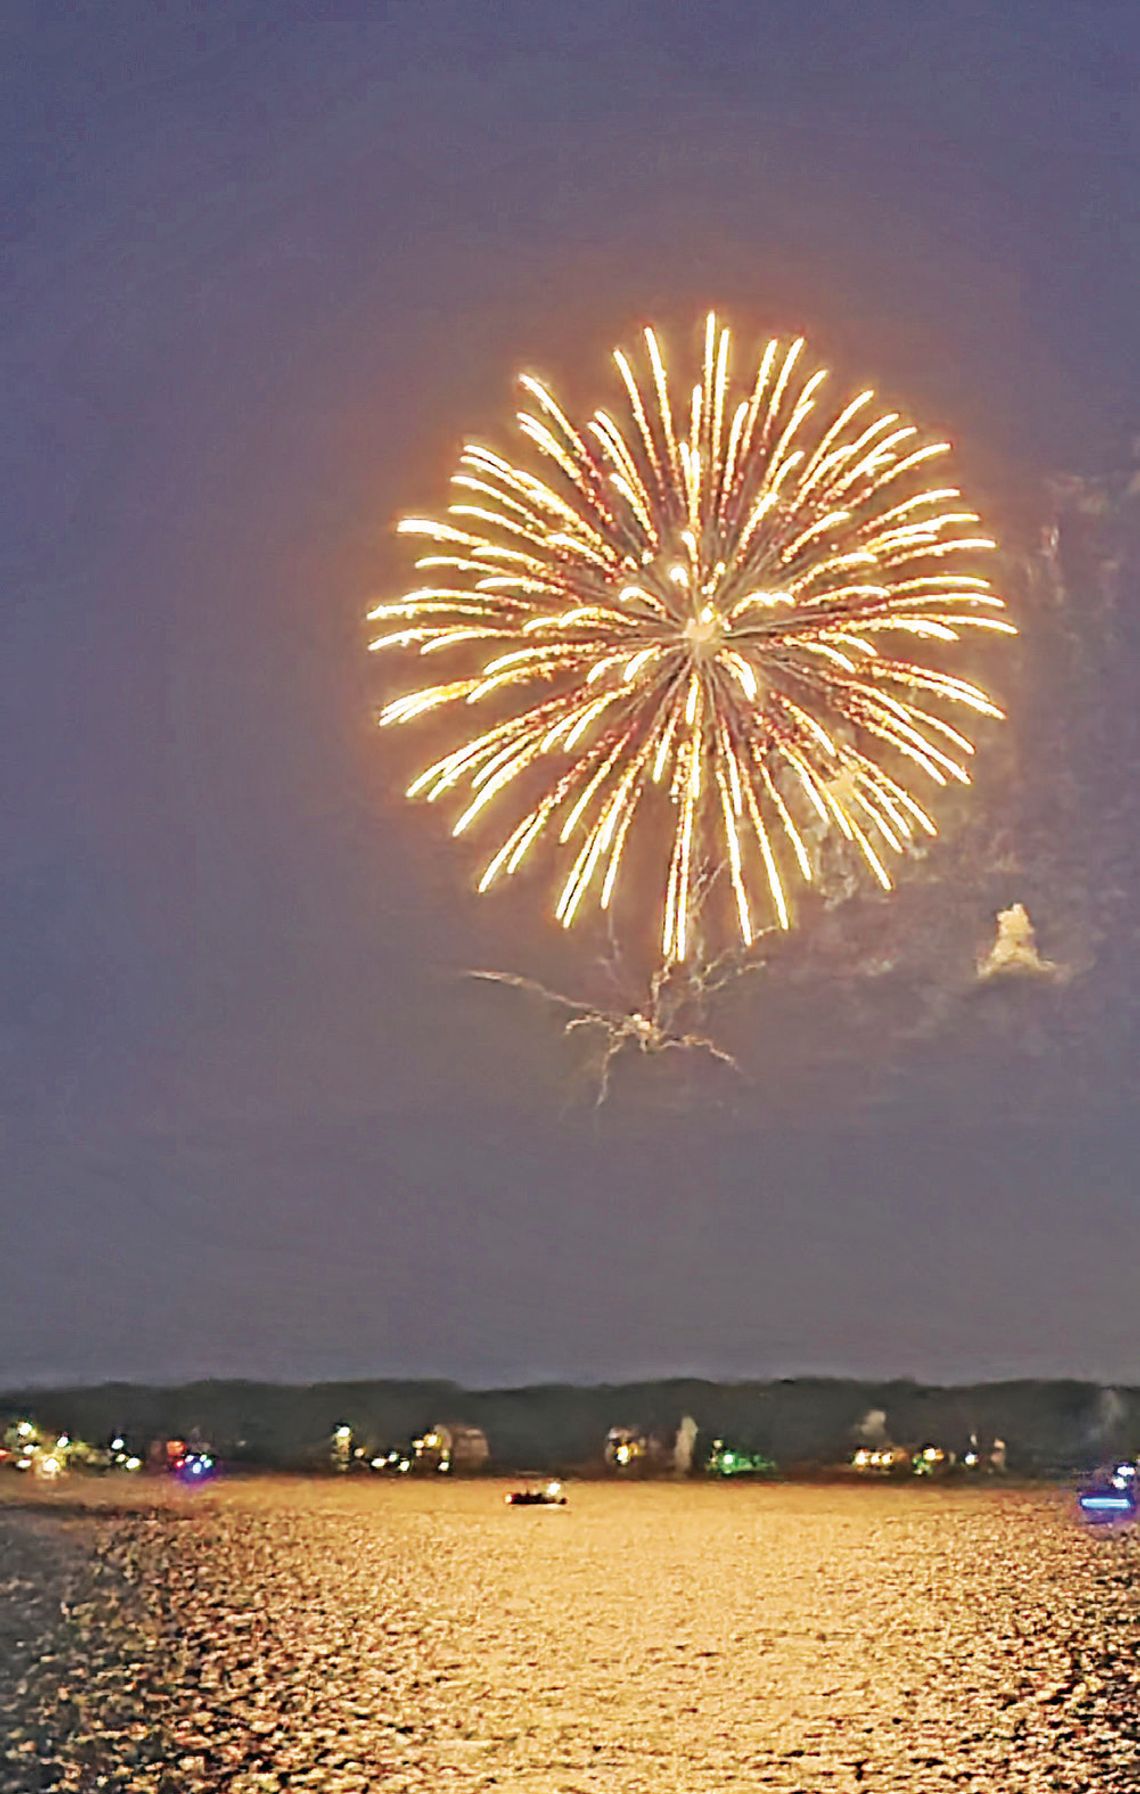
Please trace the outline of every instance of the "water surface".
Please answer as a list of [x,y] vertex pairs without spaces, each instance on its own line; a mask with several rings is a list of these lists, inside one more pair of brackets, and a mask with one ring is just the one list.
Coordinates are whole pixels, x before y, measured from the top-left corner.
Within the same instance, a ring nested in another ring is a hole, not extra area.
[[573,1486],[568,1510],[508,1510],[500,1484],[225,1483],[193,1493],[73,1485],[48,1501],[0,1500],[0,1790],[233,1791],[507,1791],[517,1794],[709,1794],[745,1788],[799,1794],[854,1790],[1138,1794],[1140,1771],[1140,1534],[1088,1532],[1058,1494],[892,1488]]

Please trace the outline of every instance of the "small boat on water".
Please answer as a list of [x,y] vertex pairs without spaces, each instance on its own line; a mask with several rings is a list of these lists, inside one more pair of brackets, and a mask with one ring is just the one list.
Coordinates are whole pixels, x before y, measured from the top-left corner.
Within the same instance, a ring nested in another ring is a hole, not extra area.
[[1128,1521],[1136,1518],[1140,1512],[1140,1496],[1136,1464],[1119,1464],[1111,1475],[1100,1477],[1078,1495],[1078,1501],[1082,1514],[1090,1520],[1103,1522]]
[[567,1505],[567,1498],[559,1481],[551,1481],[537,1487],[533,1486],[509,1491],[505,1497],[506,1504],[515,1507],[563,1507]]

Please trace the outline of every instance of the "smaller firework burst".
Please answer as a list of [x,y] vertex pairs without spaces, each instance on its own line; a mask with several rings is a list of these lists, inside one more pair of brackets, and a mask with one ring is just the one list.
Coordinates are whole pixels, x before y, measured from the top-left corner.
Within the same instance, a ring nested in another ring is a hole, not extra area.
[[594,1032],[602,1045],[597,1064],[597,1106],[601,1106],[608,1097],[613,1064],[623,1052],[633,1051],[652,1056],[676,1051],[700,1053],[738,1072],[737,1060],[709,1037],[685,1027],[679,1018],[683,1005],[671,983],[669,968],[663,968],[651,981],[645,1008],[609,1009],[571,998],[525,976],[492,971],[475,971],[470,976],[534,993],[554,1006],[572,1012],[563,1029],[568,1036],[582,1030]]

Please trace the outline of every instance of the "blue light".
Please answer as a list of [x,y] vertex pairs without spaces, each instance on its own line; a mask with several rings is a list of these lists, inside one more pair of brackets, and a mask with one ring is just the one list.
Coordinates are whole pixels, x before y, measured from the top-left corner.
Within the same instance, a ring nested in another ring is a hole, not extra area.
[[207,1478],[213,1473],[215,1461],[210,1453],[190,1453],[179,1467],[178,1473],[184,1481],[195,1481]]
[[1130,1498],[1124,1495],[1116,1496],[1102,1495],[1104,1496],[1089,1495],[1079,1497],[1081,1507],[1087,1510],[1102,1511],[1132,1512],[1134,1504]]

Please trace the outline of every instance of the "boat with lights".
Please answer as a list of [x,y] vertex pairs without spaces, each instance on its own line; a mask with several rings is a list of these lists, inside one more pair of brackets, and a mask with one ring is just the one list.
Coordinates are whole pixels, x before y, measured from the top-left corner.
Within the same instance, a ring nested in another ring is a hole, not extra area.
[[550,1481],[541,1486],[510,1490],[505,1497],[506,1504],[513,1507],[565,1507],[568,1502],[561,1483],[557,1481]]
[[1118,1463],[1109,1474],[1100,1476],[1077,1496],[1082,1514],[1088,1519],[1101,1522],[1126,1521],[1134,1519],[1140,1511],[1140,1479],[1137,1463]]

